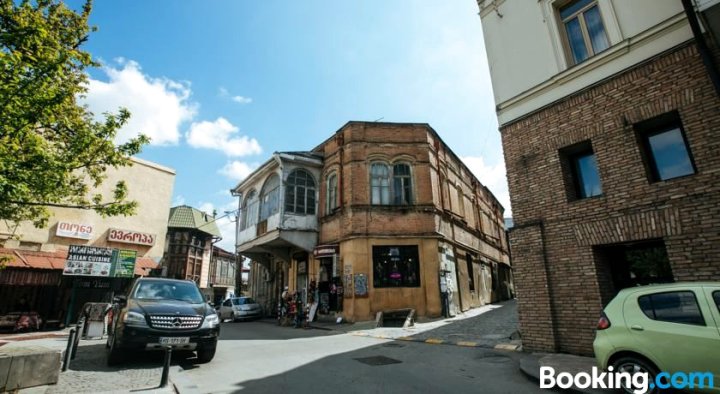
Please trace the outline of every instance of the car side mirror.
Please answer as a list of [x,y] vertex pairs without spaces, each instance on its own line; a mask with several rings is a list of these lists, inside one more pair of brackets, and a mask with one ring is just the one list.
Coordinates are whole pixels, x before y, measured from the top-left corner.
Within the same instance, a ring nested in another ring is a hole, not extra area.
[[208,305],[212,307],[213,307],[216,305],[212,302],[208,301]]
[[120,305],[120,307],[125,307],[123,306],[127,305],[127,297],[123,295],[118,295],[113,298],[113,303]]

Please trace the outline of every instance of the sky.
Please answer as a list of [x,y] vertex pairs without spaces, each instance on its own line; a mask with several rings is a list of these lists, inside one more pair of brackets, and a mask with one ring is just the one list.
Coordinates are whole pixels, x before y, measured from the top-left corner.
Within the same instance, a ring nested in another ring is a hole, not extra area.
[[[237,210],[238,201],[228,192],[275,151],[311,150],[349,121],[368,121],[428,123],[504,205],[506,217],[511,215],[501,144],[476,0],[315,0],[293,1],[268,0],[224,1],[119,0],[94,2],[90,23],[98,28],[84,46],[102,66],[89,71],[90,79],[85,102],[96,115],[126,106],[133,116],[116,139],[119,143],[141,132],[152,138],[139,157],[176,170],[172,206],[186,204],[210,213],[216,209],[223,238],[218,246],[234,251],[234,216],[221,217],[227,212]],[[79,9],[80,1],[68,0],[70,7]]]

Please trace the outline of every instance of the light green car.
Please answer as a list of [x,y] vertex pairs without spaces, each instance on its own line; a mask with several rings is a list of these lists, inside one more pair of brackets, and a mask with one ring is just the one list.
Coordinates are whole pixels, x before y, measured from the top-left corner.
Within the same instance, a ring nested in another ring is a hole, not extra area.
[[[663,386],[674,383],[683,386],[689,391],[720,393],[720,282],[687,282],[629,288],[621,290],[605,309],[599,321],[594,344],[595,357],[601,370],[608,370],[610,366],[614,372],[645,372],[649,374],[649,381],[654,382],[657,375],[662,372],[669,373],[662,375],[660,381]],[[678,372],[691,373],[698,372],[714,374],[714,387],[698,389],[701,378],[707,387],[708,375],[673,375]],[[628,393],[633,392],[634,387],[621,387]],[[688,389],[691,380],[696,388]],[[656,386],[650,393],[660,392]]]

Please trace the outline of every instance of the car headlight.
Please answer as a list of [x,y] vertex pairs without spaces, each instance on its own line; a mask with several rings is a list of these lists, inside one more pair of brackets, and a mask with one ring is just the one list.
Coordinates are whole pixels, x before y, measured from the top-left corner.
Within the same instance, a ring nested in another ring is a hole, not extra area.
[[201,328],[212,328],[216,327],[219,323],[220,321],[217,314],[211,314],[206,316],[204,320]]
[[137,312],[129,311],[123,316],[123,321],[126,325],[143,326],[148,326],[144,315]]

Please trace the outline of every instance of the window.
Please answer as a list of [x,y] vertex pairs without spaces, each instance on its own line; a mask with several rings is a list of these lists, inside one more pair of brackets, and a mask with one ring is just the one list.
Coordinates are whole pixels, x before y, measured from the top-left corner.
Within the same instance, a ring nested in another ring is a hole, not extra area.
[[474,281],[474,277],[473,260],[471,255],[467,253],[466,257],[468,276],[469,284],[469,288],[470,292],[475,290]]
[[639,123],[634,126],[637,132],[649,177],[652,182],[663,181],[692,174],[696,172],[687,142],[681,126],[678,112],[673,112]]
[[393,203],[396,205],[408,205],[412,203],[411,198],[411,180],[410,165],[401,163],[393,165]]
[[388,205],[390,202],[390,173],[389,168],[386,164],[378,163],[371,164],[371,203],[378,205]]
[[602,188],[595,155],[589,142],[584,142],[561,150],[561,164],[563,168],[567,194],[569,201],[588,198],[602,195]]
[[[412,204],[412,178],[410,165],[403,163],[399,163],[389,166],[383,163],[373,163],[371,166],[371,203],[375,205],[408,205]],[[390,181],[392,178],[392,185]]]
[[315,182],[310,173],[302,169],[298,169],[291,172],[287,180],[287,184],[285,190],[285,210],[287,213],[302,214],[315,214]]
[[243,210],[244,214],[241,228],[244,229],[253,226],[257,223],[258,215],[258,209],[259,205],[258,196],[254,189],[247,196],[243,202]]
[[374,269],[373,284],[375,288],[392,287],[420,287],[418,248],[417,244],[411,246],[373,246],[373,263]]
[[677,291],[673,292],[659,293],[642,296],[638,298],[639,305],[644,314],[650,319],[667,322],[704,326],[705,322],[697,302],[695,295],[692,291]]
[[599,7],[596,0],[578,0],[571,1],[558,9],[560,18],[565,35],[566,41],[573,64],[577,64],[601,52],[609,47],[609,40],[603,22]]
[[717,291],[713,292],[713,298],[715,303],[717,307],[719,312],[720,312],[720,291]]
[[265,184],[262,189],[260,197],[260,213],[259,220],[261,221],[265,220],[269,217],[278,212],[279,208],[279,188],[280,184],[279,177],[275,174],[266,180]]
[[332,213],[334,209],[338,207],[338,179],[337,174],[333,173],[327,179],[327,192],[326,196],[327,200],[327,207],[326,214]]

